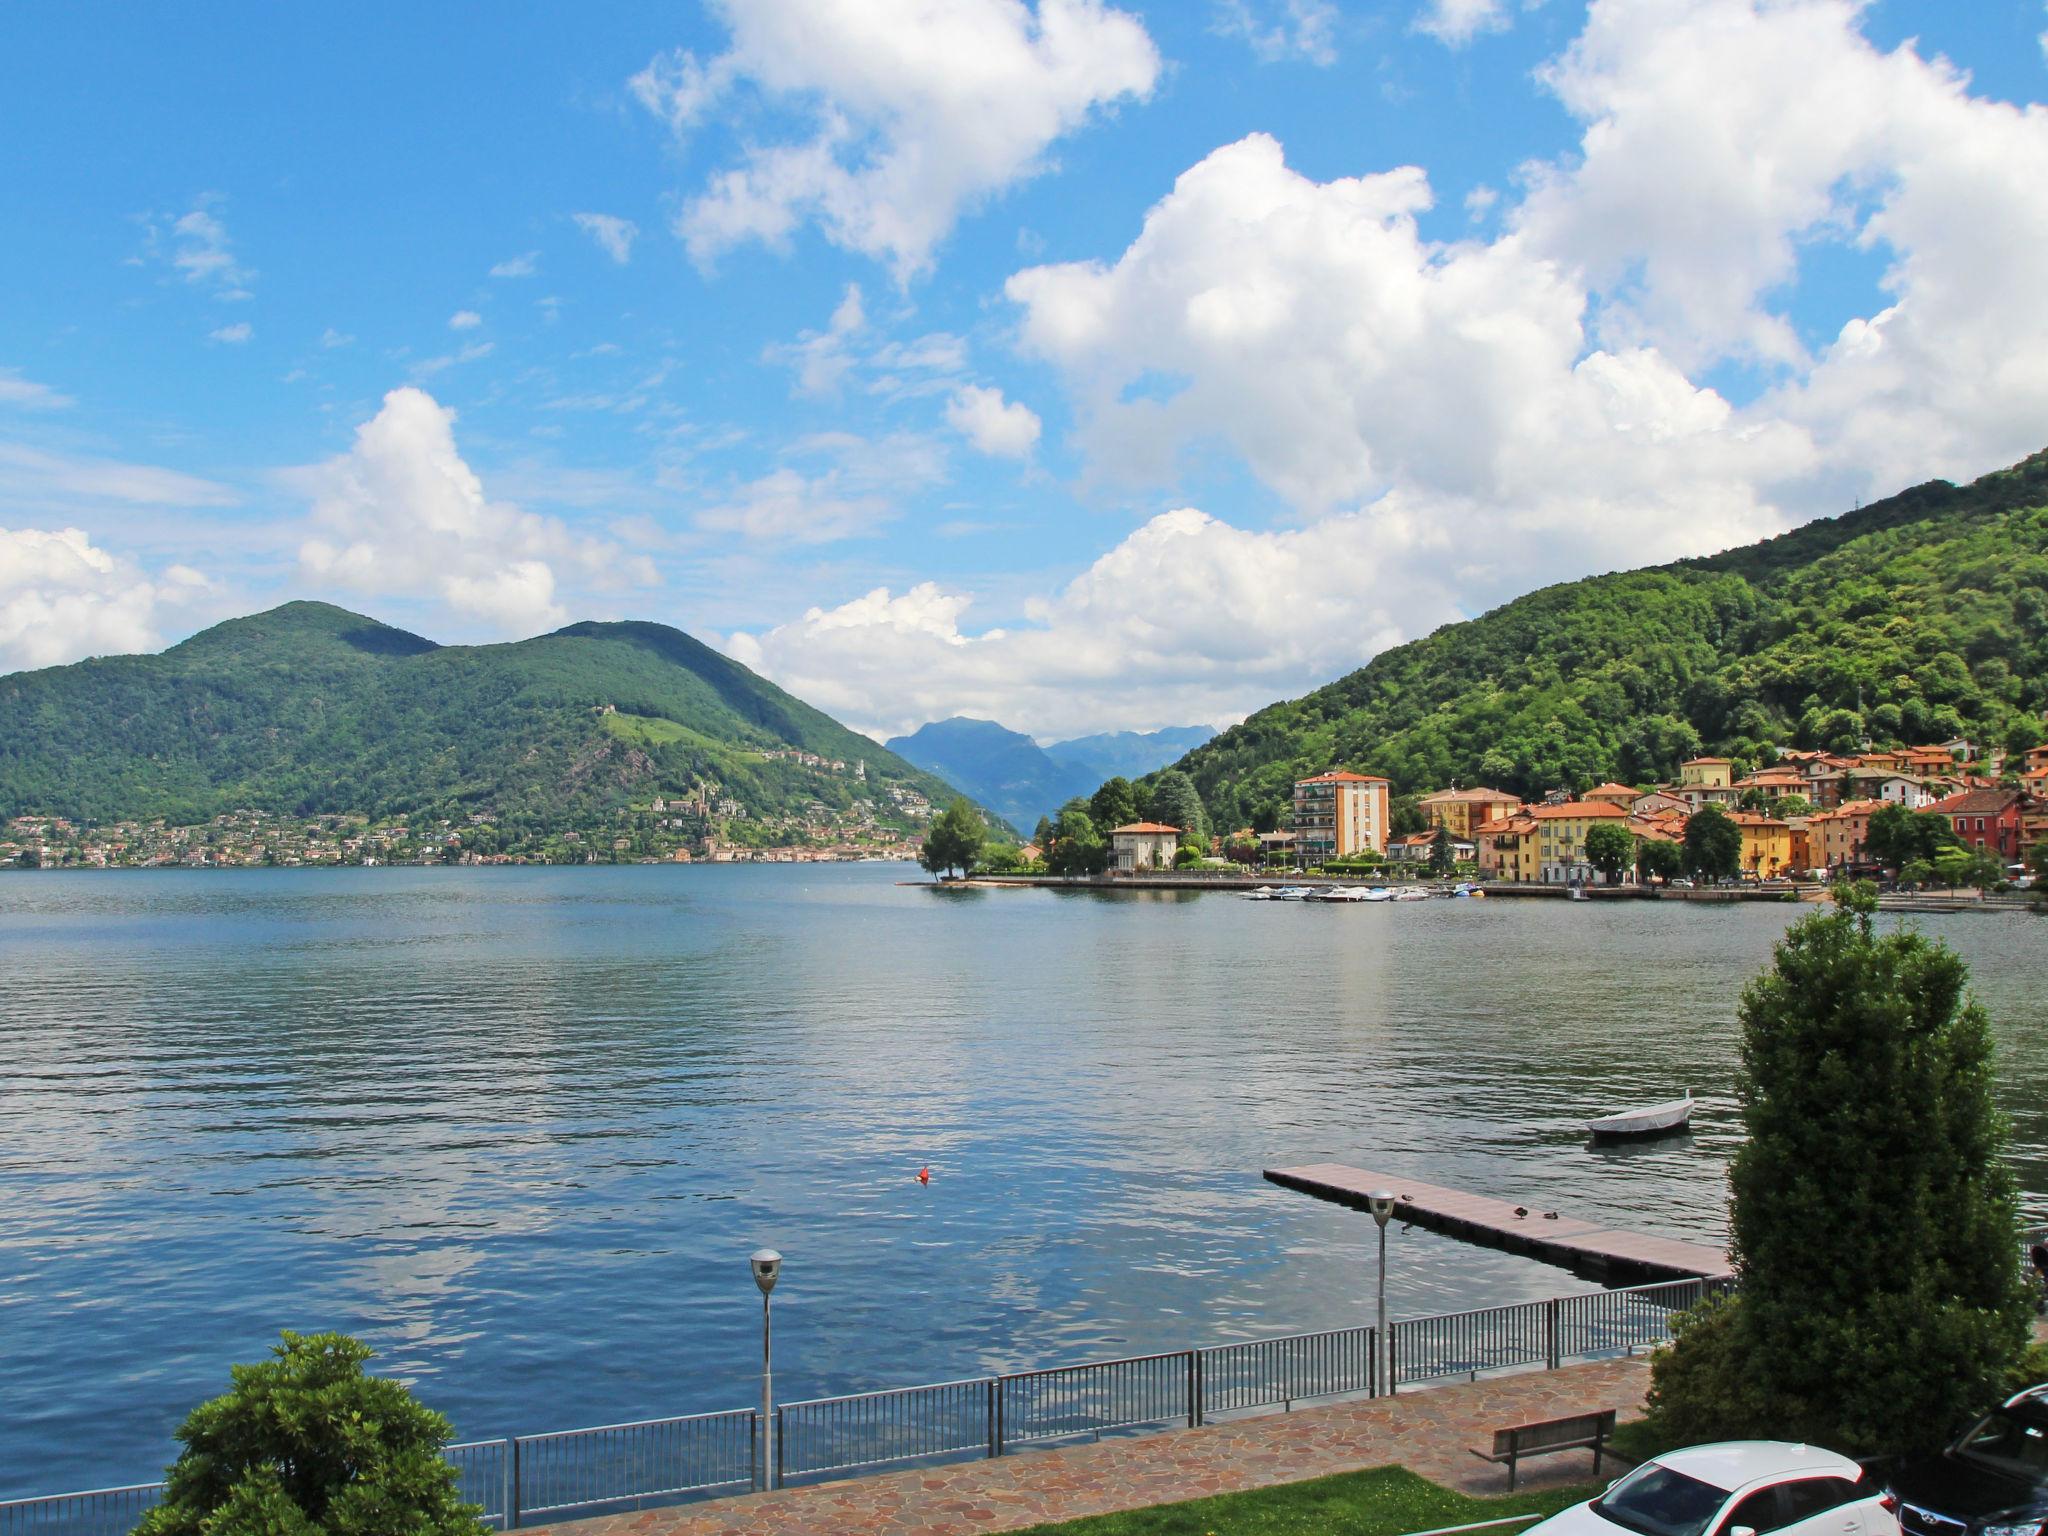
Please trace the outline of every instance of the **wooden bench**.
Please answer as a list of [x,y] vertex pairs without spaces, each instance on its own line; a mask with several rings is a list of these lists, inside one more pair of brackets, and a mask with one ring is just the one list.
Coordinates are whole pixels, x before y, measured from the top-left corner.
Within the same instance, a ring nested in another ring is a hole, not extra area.
[[1505,1463],[1509,1471],[1509,1490],[1516,1489],[1518,1461],[1524,1457],[1564,1450],[1592,1448],[1594,1455],[1594,1474],[1598,1476],[1607,1443],[1616,1425],[1616,1410],[1611,1409],[1495,1431],[1492,1452],[1472,1451],[1472,1455],[1496,1464]]

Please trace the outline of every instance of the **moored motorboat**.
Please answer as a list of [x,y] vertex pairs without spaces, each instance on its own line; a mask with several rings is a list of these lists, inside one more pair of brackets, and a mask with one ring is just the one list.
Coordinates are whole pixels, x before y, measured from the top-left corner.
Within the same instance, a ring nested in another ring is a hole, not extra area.
[[1596,1140],[1654,1136],[1680,1132],[1687,1128],[1695,1103],[1688,1091],[1683,1098],[1658,1104],[1622,1110],[1587,1122],[1587,1128]]
[[1426,900],[1430,899],[1430,893],[1418,887],[1405,887],[1394,893],[1392,899],[1396,901],[1411,901]]

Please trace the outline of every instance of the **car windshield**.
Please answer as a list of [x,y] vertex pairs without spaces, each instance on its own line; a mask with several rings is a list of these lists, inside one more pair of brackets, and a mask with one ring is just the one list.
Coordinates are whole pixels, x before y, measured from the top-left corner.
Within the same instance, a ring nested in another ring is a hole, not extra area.
[[1999,1409],[1980,1421],[1956,1445],[1958,1457],[2006,1473],[2016,1473],[2037,1481],[2048,1480],[2048,1424]]
[[1701,1536],[1728,1497],[1727,1491],[1651,1461],[1636,1470],[1591,1504],[1594,1511],[1611,1521],[1643,1536]]

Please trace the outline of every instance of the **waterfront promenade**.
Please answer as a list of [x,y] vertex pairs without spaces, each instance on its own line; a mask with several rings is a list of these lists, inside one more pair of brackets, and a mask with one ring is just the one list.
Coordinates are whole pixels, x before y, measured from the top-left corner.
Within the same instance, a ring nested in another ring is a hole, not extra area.
[[[1647,1358],[1620,1358],[1203,1426],[597,1518],[535,1528],[561,1536],[967,1536],[1230,1493],[1394,1463],[1470,1494],[1506,1493],[1506,1469],[1477,1460],[1469,1451],[1489,1446],[1494,1429],[1612,1407],[1627,1419],[1638,1415],[1648,1383]],[[1541,1487],[1591,1478],[1590,1452],[1565,1452],[1524,1464],[1521,1484]]]

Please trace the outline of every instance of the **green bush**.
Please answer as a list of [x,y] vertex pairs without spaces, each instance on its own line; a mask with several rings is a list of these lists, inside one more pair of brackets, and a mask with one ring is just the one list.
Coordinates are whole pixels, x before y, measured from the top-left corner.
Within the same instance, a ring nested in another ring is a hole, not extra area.
[[363,1374],[369,1347],[338,1332],[303,1336],[286,1330],[268,1362],[231,1367],[232,1390],[193,1409],[177,1434],[186,1448],[168,1471],[166,1497],[135,1529],[139,1536],[482,1536],[481,1509],[460,1501],[456,1473],[441,1453],[452,1433],[448,1420],[419,1404],[402,1383]]

